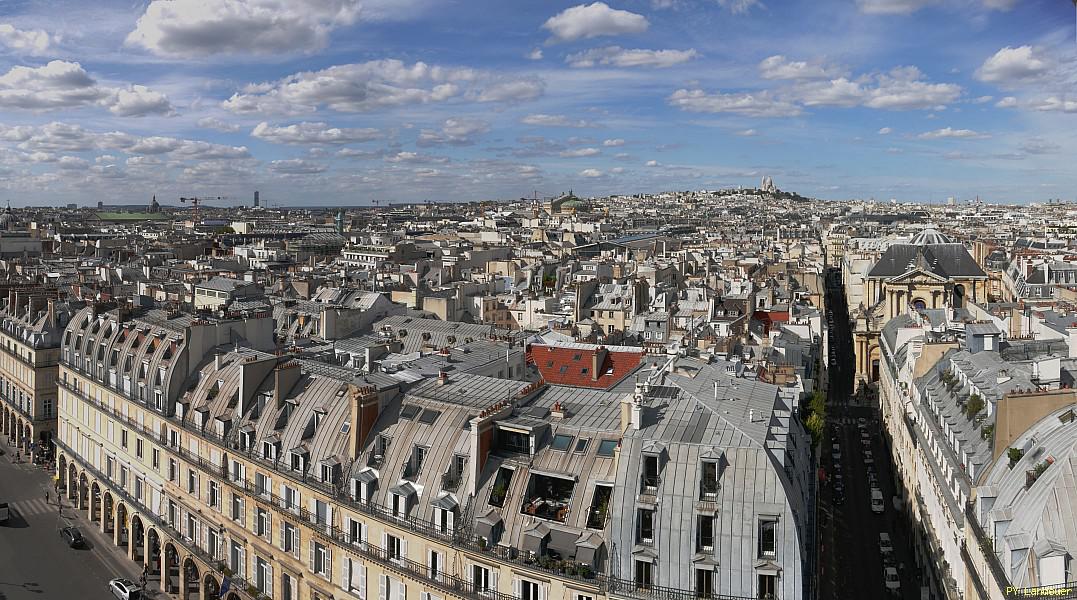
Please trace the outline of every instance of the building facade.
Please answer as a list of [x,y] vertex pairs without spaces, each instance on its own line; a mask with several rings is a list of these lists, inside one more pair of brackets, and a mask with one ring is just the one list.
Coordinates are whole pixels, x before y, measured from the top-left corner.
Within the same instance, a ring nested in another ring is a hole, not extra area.
[[[282,600],[370,599],[567,600],[743,597],[795,599],[810,596],[810,473],[807,437],[781,387],[731,377],[723,366],[675,357],[639,369],[646,382],[605,391],[445,371],[410,383],[272,352],[272,317],[261,313],[220,321],[152,310],[134,314],[92,306],[77,313],[65,331],[61,359],[58,464],[65,493],[168,593],[185,598],[271,598]],[[745,486],[769,491],[758,498],[741,494]]]

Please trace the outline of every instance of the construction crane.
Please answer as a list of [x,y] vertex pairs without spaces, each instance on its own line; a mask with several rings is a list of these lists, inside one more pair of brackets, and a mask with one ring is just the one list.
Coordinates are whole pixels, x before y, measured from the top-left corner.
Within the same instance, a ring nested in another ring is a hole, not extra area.
[[190,204],[192,209],[192,213],[196,227],[200,223],[200,206],[209,201],[219,201],[226,200],[229,198],[222,196],[217,197],[181,197],[180,199],[181,203]]

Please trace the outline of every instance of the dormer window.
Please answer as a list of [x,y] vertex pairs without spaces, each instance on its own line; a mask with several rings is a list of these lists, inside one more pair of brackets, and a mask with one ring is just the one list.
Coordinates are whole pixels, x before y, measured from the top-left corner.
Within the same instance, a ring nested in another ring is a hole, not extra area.
[[271,460],[276,460],[278,453],[279,447],[279,443],[273,443],[268,441],[264,441],[262,447],[262,455],[264,459]]
[[705,460],[702,464],[700,487],[700,495],[701,499],[712,499],[716,497],[718,493],[719,486],[718,482],[719,466],[717,460]]
[[657,488],[660,480],[659,475],[659,456],[656,454],[643,454],[643,467],[641,481],[641,493],[648,493],[653,494],[657,492]]

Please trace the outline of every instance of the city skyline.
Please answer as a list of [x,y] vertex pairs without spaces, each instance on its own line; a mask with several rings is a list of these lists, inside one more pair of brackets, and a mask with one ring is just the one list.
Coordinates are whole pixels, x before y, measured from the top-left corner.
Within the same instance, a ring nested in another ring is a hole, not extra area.
[[490,2],[374,1],[283,2],[248,0],[219,3],[182,0],[85,8],[74,2],[9,4],[0,15],[0,196],[16,205],[76,202],[86,204],[148,201],[151,194],[170,204],[181,195],[224,196],[247,204],[254,188],[275,205],[500,199],[573,190],[582,196],[753,185],[770,175],[779,187],[822,198],[943,202],[950,196],[997,202],[1031,202],[1068,197],[1074,179],[1066,160],[1077,152],[1072,124],[1077,63],[1072,6],[1066,2],[994,0],[854,0],[803,5],[753,0],[628,0],[621,2],[549,2],[509,7]]

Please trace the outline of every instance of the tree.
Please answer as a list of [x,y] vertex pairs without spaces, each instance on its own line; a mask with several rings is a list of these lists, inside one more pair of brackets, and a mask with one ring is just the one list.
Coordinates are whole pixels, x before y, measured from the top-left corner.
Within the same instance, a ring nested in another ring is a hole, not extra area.
[[965,408],[966,415],[970,419],[980,412],[984,407],[984,402],[978,394],[972,394],[967,401]]
[[814,413],[807,419],[806,426],[812,437],[814,445],[818,445],[822,440],[825,429],[825,419],[819,413]]

